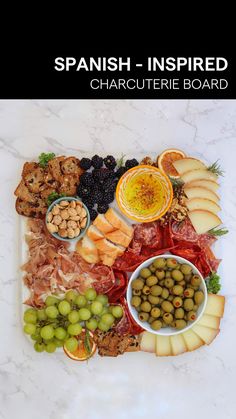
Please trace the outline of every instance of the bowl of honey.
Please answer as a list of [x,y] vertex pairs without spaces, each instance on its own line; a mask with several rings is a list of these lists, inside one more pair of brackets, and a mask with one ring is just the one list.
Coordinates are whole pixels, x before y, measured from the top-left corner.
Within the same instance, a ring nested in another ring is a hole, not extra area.
[[169,178],[162,171],[155,167],[147,165],[139,165],[127,171],[119,180],[116,191],[116,197],[117,203],[122,213],[127,217],[138,222],[150,222],[159,219],[167,212],[171,205],[173,197],[173,192],[172,185]]

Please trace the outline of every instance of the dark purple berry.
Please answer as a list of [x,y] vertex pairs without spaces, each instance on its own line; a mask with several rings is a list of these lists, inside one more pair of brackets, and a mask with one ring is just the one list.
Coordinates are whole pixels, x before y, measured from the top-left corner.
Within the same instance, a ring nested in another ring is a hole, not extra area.
[[97,206],[97,209],[98,213],[102,214],[106,213],[109,208],[109,205],[105,204],[101,204]]
[[115,176],[119,179],[127,170],[127,168],[122,166],[115,172]]
[[80,167],[85,170],[91,169],[90,168],[92,164],[91,159],[87,158],[82,158],[80,161]]
[[114,169],[116,166],[116,161],[114,157],[110,155],[107,156],[107,157],[103,159],[105,166],[110,169]]
[[103,165],[103,158],[98,156],[99,155],[94,155],[92,158],[92,166],[97,169],[101,168]]
[[125,164],[125,167],[128,169],[130,169],[140,164],[139,163],[136,159],[129,159],[131,160],[127,160]]
[[89,213],[90,215],[91,221],[94,221],[97,216],[98,215],[96,210],[92,209],[89,209]]
[[88,172],[83,173],[80,177],[80,183],[81,183],[85,186],[89,187],[93,186],[94,182],[94,177],[93,179],[92,173]]

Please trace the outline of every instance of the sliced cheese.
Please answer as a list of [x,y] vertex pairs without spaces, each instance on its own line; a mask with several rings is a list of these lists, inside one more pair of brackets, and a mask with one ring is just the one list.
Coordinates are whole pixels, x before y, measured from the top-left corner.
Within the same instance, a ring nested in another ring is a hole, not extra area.
[[218,203],[219,199],[219,197],[216,193],[211,191],[211,190],[204,187],[195,186],[189,187],[185,186],[184,189],[184,191],[186,195],[189,199],[198,198],[203,198],[211,200],[215,202],[216,203]]
[[172,352],[173,355],[178,355],[183,353],[187,351],[187,347],[183,338],[182,334],[178,334],[176,335],[170,336],[170,340]]
[[219,333],[219,329],[215,329],[207,327],[197,324],[195,324],[192,328],[191,330],[195,333],[208,345],[213,341],[218,334]]
[[141,339],[140,348],[143,351],[148,352],[155,353],[156,337],[156,335],[149,332],[143,332],[142,335]]
[[204,314],[207,314],[213,316],[219,317],[223,317],[224,311],[225,301],[225,297],[220,295],[210,294],[208,294],[207,304],[205,309]]
[[207,210],[215,214],[217,214],[221,209],[219,205],[213,201],[209,199],[203,198],[193,198],[192,199],[188,199],[185,203],[189,211],[200,209]]
[[185,158],[174,161],[173,164],[178,173],[179,174],[181,175],[186,172],[197,169],[206,169],[206,167],[204,163],[199,160],[194,158],[188,157],[189,158]]
[[205,169],[194,169],[196,170],[191,170],[187,172],[185,172],[182,176],[181,174],[181,179],[182,179],[184,183],[191,182],[191,181],[203,179],[204,180],[212,180],[217,181],[217,176],[211,172]]
[[219,329],[220,323],[220,317],[209,315],[204,313],[200,319],[197,323],[199,325],[200,325],[208,327],[215,329]]
[[210,180],[199,179],[201,180],[196,180],[186,183],[186,187],[190,187],[195,186],[204,187],[216,193],[219,187],[219,185],[216,181],[212,180],[208,179]]
[[160,335],[156,335],[156,355],[159,356],[170,356],[172,355],[172,351],[171,347],[170,338],[169,336]]
[[209,211],[205,210],[199,210],[201,209],[197,210],[189,211],[188,216],[189,217],[192,224],[198,235],[199,234],[203,234],[216,227],[220,225],[221,223],[221,219],[215,214]]
[[196,349],[197,349],[203,345],[204,345],[204,341],[196,334],[190,329],[182,333],[185,343],[187,347],[188,351],[192,351]]

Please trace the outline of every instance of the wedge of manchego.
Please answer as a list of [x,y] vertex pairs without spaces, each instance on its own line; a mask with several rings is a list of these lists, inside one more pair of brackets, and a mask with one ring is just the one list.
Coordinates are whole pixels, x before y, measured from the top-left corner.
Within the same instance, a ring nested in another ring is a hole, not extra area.
[[184,174],[180,176],[183,182],[186,183],[191,182],[197,180],[210,180],[217,181],[217,175],[205,169],[195,169],[184,173]]
[[207,189],[212,191],[213,192],[217,193],[218,187],[219,189],[219,184],[214,180],[206,179],[208,180],[202,179],[198,179],[200,180],[196,180],[186,183],[185,186],[187,187],[191,187],[195,186],[207,188]]
[[189,199],[196,198],[202,198],[211,200],[217,203],[218,203],[219,199],[219,196],[214,192],[204,187],[195,186],[189,187],[185,186],[184,189],[184,191],[186,195]]
[[215,214],[209,211],[200,209],[198,210],[189,211],[188,216],[197,234],[203,234],[214,228],[218,226],[222,223],[220,218]]
[[217,214],[221,209],[219,205],[215,202],[209,199],[203,198],[191,198],[193,199],[188,199],[185,201],[185,205],[186,205],[189,211],[201,209],[203,210],[207,210],[215,214]]
[[173,164],[179,175],[183,175],[186,172],[197,169],[206,169],[206,167],[204,163],[197,159],[189,157],[181,159],[180,159],[173,162]]

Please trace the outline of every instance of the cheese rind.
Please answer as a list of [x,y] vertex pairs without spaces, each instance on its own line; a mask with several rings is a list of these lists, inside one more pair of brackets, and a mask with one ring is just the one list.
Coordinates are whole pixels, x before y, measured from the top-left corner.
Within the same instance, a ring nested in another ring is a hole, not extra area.
[[157,335],[156,338],[156,348],[155,346],[157,356],[169,356],[173,355],[172,352],[170,340],[170,338],[169,336]]
[[225,304],[225,297],[220,295],[210,294],[208,294],[207,304],[205,309],[204,314],[207,314],[212,316],[223,317]]
[[187,348],[183,337],[182,334],[178,334],[176,335],[170,336],[170,340],[172,352],[173,355],[178,355],[183,353],[187,351]]
[[184,340],[188,351],[192,351],[196,349],[197,349],[203,345],[204,345],[204,341],[196,334],[190,329],[182,333],[182,335]]
[[195,324],[192,328],[191,330],[195,333],[208,345],[213,341],[218,334],[220,330],[219,329],[215,329],[199,325],[200,324]]

